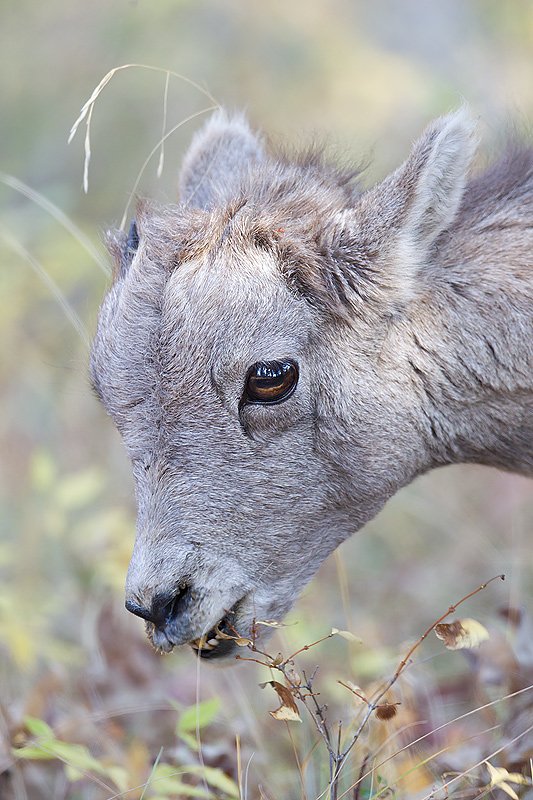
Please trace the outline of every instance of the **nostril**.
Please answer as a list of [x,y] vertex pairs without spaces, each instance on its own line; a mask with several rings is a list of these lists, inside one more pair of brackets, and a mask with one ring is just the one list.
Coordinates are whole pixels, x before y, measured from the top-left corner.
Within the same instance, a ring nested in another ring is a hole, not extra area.
[[163,594],[155,595],[152,601],[151,608],[145,608],[133,601],[127,599],[125,606],[127,610],[147,621],[152,623],[158,628],[163,629],[173,621],[185,611],[192,596],[191,588],[187,586],[181,586],[176,594]]
[[181,586],[176,594],[168,600],[168,595],[161,598],[162,608],[162,616],[164,616],[164,620],[167,625],[183,613],[188,605],[192,595],[190,587],[186,586]]
[[152,621],[151,611],[128,599],[125,603],[125,608],[131,613],[147,621]]
[[179,605],[180,598],[182,594],[181,589],[180,592],[168,602],[164,605],[163,611],[166,625],[168,624],[178,615],[177,609]]

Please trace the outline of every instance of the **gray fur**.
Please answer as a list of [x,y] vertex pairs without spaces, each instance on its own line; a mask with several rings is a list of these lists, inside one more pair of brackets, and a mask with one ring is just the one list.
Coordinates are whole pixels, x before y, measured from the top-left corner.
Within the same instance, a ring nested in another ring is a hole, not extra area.
[[[443,464],[473,462],[533,474],[533,303],[533,150],[516,150],[466,182],[475,145],[473,124],[464,110],[435,121],[415,145],[405,164],[380,184],[362,193],[350,175],[324,164],[318,155],[292,160],[267,151],[243,118],[218,113],[194,139],[181,175],[181,204],[173,206],[140,205],[137,220],[141,244],[134,256],[116,241],[117,275],[101,309],[91,363],[94,386],[119,429],[132,462],[137,490],[138,532],[127,581],[127,598],[147,608],[156,594],[174,594],[184,583],[194,589],[189,607],[164,631],[150,630],[154,643],[165,649],[202,635],[239,600],[234,626],[245,636],[254,619],[280,618],[332,549],[376,514],[389,497],[420,474]],[[277,406],[238,408],[249,365],[286,356],[299,362],[300,380],[294,396]]]

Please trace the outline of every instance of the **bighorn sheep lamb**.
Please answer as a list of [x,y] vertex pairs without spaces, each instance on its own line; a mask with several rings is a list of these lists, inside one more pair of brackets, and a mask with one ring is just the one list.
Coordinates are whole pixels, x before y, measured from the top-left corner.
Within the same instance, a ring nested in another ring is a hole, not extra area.
[[217,629],[249,635],[255,619],[280,618],[329,553],[376,514],[396,491],[435,466],[470,461],[533,474],[533,149],[515,147],[485,171],[466,177],[475,148],[474,124],[465,109],[434,121],[417,141],[404,164],[379,184],[363,192],[352,174],[330,166],[316,153],[292,159],[268,150],[243,117],[218,111],[195,137],[184,160],[178,205],[140,204],[128,236],[116,233],[110,243],[116,262],[114,280],[102,306],[91,358],[93,386],[121,433],[134,470],[138,508],[137,536],[127,579],[126,608],[145,619],[152,643],[165,652],[188,641],[208,660],[233,654],[234,642],[218,637]]

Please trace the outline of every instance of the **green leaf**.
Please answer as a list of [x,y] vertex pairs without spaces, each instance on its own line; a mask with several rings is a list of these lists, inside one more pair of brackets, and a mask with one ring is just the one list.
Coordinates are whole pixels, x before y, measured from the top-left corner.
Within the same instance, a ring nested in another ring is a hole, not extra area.
[[106,774],[113,782],[120,792],[127,793],[130,786],[130,783],[128,771],[122,767],[118,766],[110,766],[106,768]]
[[32,736],[49,739],[55,739],[54,733],[51,727],[47,723],[40,719],[29,716],[24,717],[24,725]]
[[150,791],[146,796],[153,800],[157,798],[168,798],[174,800],[178,796],[190,797],[213,798],[212,794],[201,787],[192,786],[182,782],[181,777],[185,774],[195,772],[194,768],[186,767],[181,768],[173,766],[169,764],[160,763],[153,771],[146,788]]
[[204,766],[195,766],[188,769],[203,778],[211,786],[222,791],[230,797],[239,800],[240,795],[238,785],[219,768],[208,767]]
[[184,709],[180,716],[176,731],[179,737],[184,733],[195,731],[203,728],[210,724],[220,709],[220,700],[215,697]]
[[49,752],[37,746],[25,746],[18,748],[12,748],[11,751],[13,756],[18,759],[31,760],[55,760],[55,754]]
[[182,732],[177,732],[178,737],[191,749],[195,751],[199,751],[199,746],[197,738],[189,733],[185,731],[180,731]]
[[50,743],[55,742],[55,738],[53,730],[47,723],[40,719],[29,716],[24,718],[24,725],[31,735],[40,741],[16,748],[12,748],[12,753],[15,758],[27,760],[52,760],[56,757],[54,753],[50,751]]
[[41,720],[33,718],[27,718],[25,723],[32,734],[38,737],[39,741],[20,748],[13,748],[12,752],[17,759],[34,760],[58,760],[64,762],[66,777],[71,781],[77,781],[87,773],[105,774],[106,770],[92,755],[85,746],[55,739],[52,729]]
[[94,772],[98,774],[105,774],[105,769],[92,755],[85,746],[77,744],[57,740],[48,744],[49,748],[56,754],[57,758],[65,763],[65,770],[70,780],[79,780],[86,772]]

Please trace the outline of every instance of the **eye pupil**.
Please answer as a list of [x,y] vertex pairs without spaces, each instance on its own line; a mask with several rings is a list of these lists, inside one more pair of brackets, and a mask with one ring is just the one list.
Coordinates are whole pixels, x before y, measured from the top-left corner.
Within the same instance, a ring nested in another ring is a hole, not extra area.
[[289,398],[293,393],[298,381],[298,368],[295,362],[291,360],[284,361],[258,362],[248,369],[243,398],[243,402],[255,404],[277,404]]

